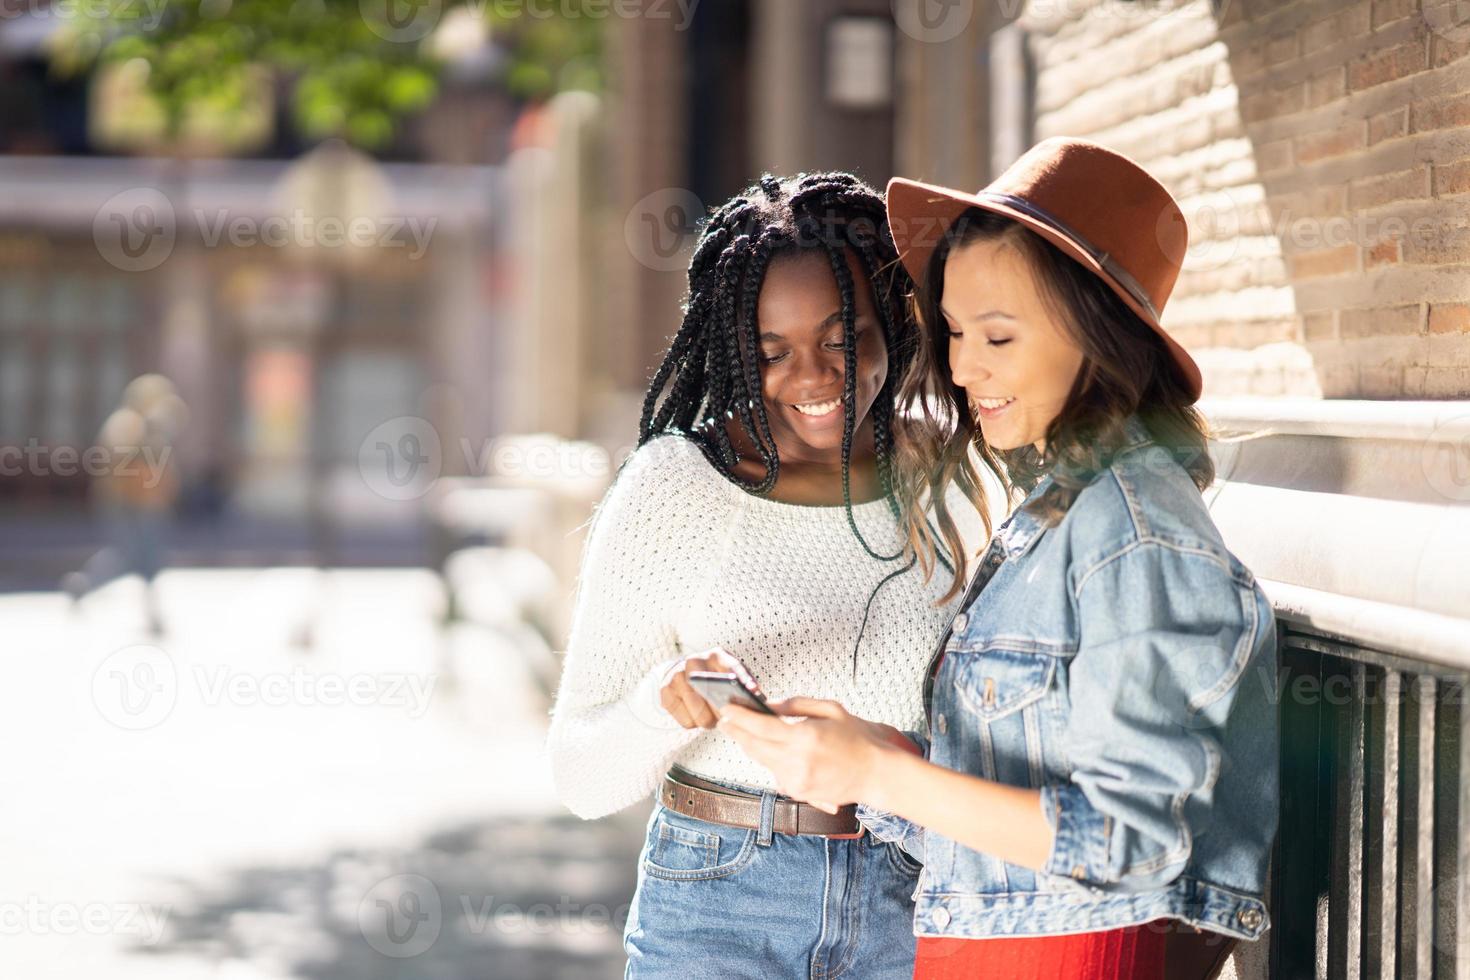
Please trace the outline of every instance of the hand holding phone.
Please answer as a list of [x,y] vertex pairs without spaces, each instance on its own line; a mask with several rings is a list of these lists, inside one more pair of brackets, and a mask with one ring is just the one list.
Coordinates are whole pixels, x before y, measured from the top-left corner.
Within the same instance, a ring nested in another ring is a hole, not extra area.
[[[690,676],[697,673],[710,673],[735,676],[739,691],[744,691],[753,710],[761,710],[756,703],[764,704],[764,699],[754,679],[737,657],[717,647],[700,654],[692,655],[677,663],[662,680],[659,697],[661,706],[684,727],[713,729],[719,720],[718,711],[726,703],[724,694],[712,692],[709,696],[696,689],[691,682]],[[712,704],[710,697],[721,699],[718,704]]]
[[716,714],[727,704],[737,704],[759,712],[771,715],[776,714],[752,680],[735,672],[694,671],[687,675],[690,685],[702,695]]

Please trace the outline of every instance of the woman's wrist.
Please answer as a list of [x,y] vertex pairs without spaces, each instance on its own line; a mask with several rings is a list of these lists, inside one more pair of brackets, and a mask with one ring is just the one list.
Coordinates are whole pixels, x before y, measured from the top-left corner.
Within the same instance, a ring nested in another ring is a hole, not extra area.
[[[900,733],[895,737],[891,737],[872,743],[866,763],[863,767],[863,783],[860,801],[876,809],[892,812],[893,782],[905,763],[918,758],[912,742]],[[898,745],[898,738],[908,743],[909,749]]]

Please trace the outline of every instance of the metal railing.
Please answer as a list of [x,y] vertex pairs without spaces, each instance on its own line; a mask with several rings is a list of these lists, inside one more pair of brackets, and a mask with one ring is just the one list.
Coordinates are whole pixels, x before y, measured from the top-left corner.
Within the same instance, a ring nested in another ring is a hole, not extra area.
[[1282,620],[1279,626],[1281,753],[1280,831],[1273,859],[1271,976],[1285,978],[1464,978],[1470,975],[1470,853],[1464,845],[1470,826],[1470,750],[1464,699],[1470,674],[1362,645]]
[[1376,978],[1470,978],[1470,719],[1465,703],[1470,676],[1470,402],[1383,403],[1294,399],[1230,399],[1207,405],[1210,422],[1227,437],[1214,446],[1220,480],[1206,496],[1228,544],[1259,577],[1276,610],[1278,631],[1277,691],[1281,739],[1279,821],[1268,899],[1272,920],[1266,948],[1236,954],[1237,977],[1349,980]]

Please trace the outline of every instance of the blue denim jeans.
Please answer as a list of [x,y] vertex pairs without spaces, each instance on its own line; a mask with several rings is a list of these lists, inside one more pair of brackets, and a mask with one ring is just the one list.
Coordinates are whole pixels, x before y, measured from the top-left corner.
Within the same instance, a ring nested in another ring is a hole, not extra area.
[[897,845],[879,841],[868,832],[852,840],[772,832],[776,793],[720,782],[762,795],[761,828],[738,828],[683,815],[655,801],[639,863],[637,886],[623,938],[628,960],[624,978],[673,978],[689,980],[889,980],[912,977],[914,964],[913,901],[920,865]]

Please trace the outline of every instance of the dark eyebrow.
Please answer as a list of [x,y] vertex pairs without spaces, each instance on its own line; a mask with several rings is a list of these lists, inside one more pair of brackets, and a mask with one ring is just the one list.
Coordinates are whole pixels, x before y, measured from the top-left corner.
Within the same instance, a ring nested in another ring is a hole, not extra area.
[[[1013,320],[1017,319],[1013,315],[1004,311],[992,309],[980,313],[971,318],[974,322],[992,318],[1000,318]],[[951,319],[959,319],[947,310],[941,307],[941,313]]]
[[[816,328],[820,331],[825,331],[841,323],[842,315],[840,309],[828,315]],[[781,335],[771,331],[765,331],[760,336],[760,340],[778,342],[786,339]],[[870,314],[858,312],[855,316],[855,323]]]

